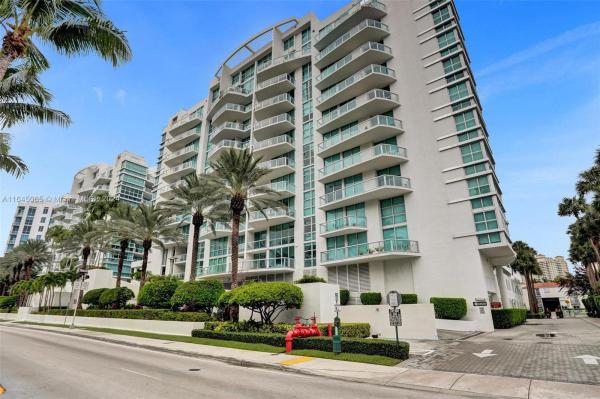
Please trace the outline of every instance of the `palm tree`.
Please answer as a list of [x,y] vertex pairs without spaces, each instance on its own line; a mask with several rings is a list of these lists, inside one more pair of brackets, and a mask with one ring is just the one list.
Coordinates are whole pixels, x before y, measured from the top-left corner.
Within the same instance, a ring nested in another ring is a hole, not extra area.
[[39,301],[38,302],[38,312],[41,311],[42,305],[43,294],[45,290],[44,281],[44,276],[40,276],[38,277],[32,281],[32,291],[38,294]]
[[524,276],[528,295],[528,299],[532,313],[538,313],[539,310],[533,284],[533,275],[541,274],[541,270],[535,256],[537,252],[525,242],[521,241],[516,241],[511,245],[516,254],[515,260],[511,263],[510,267]]
[[93,247],[98,242],[96,233],[98,228],[98,225],[88,220],[84,220],[74,225],[70,230],[70,237],[63,242],[61,246],[66,253],[77,253],[81,252],[82,258],[82,268],[87,269],[87,263]]
[[16,155],[11,154],[11,136],[7,133],[0,133],[0,169],[18,178],[21,177],[28,172],[28,168],[24,161],[20,157]]
[[[74,291],[74,285],[77,280],[78,280],[79,276],[79,274],[76,266],[71,266],[69,269],[64,272],[66,278],[69,283],[70,283],[71,287],[69,298],[69,304],[71,303]],[[68,311],[68,305],[67,305],[65,314],[65,316]]]
[[29,280],[32,276],[35,273],[43,266],[51,262],[52,258],[49,248],[46,242],[42,240],[29,240],[21,244],[14,250],[23,262],[24,275],[25,280]]
[[111,197],[105,193],[101,193],[93,197],[93,200],[86,204],[84,210],[84,215],[85,219],[94,222],[94,221],[103,220],[108,216],[110,211],[118,206],[119,202],[118,199]]
[[216,209],[215,206],[219,201],[219,191],[206,184],[206,180],[195,174],[186,177],[182,185],[177,187],[173,190],[175,194],[175,199],[161,203],[161,207],[168,215],[180,215],[183,221],[186,217],[191,216],[191,222],[193,229],[192,254],[191,252],[192,266],[190,276],[190,281],[196,280],[196,264],[198,255],[199,239],[199,233],[202,226],[206,220],[214,231],[214,224],[219,220],[224,219],[222,210]]
[[56,277],[55,282],[56,282],[56,286],[60,288],[59,295],[59,307],[62,307],[62,293],[68,281],[66,273],[62,272],[58,272],[60,273],[56,273]]
[[[160,246],[164,250],[166,241],[182,241],[182,235],[178,228],[172,224],[172,218],[167,214],[161,211],[155,204],[146,205],[141,203],[133,213],[132,223],[127,222],[121,227],[124,229],[131,229],[129,236],[135,241],[140,243],[143,248],[143,254],[140,281],[140,289],[144,286],[148,261],[148,255],[153,244]],[[119,221],[114,223],[120,223]]]
[[0,16],[5,33],[0,54],[0,79],[3,78],[9,65],[16,59],[26,59],[38,69],[46,69],[50,64],[34,43],[34,38],[43,43],[51,45],[60,53],[68,55],[83,54],[94,52],[104,59],[108,60],[115,66],[131,58],[131,50],[124,33],[113,25],[101,9],[99,0],[39,0],[35,1],[3,1],[0,7]]
[[[241,216],[249,202],[250,207],[263,214],[266,219],[265,208],[279,208],[284,207],[283,203],[273,198],[279,195],[273,190],[265,186],[258,185],[259,180],[268,174],[271,170],[258,167],[261,158],[254,158],[252,152],[247,149],[241,150],[230,149],[224,152],[216,162],[211,162],[210,165],[214,172],[205,179],[208,183],[220,196],[229,208],[232,222],[231,245],[231,288],[237,287],[239,235],[239,229]],[[249,196],[252,194],[265,194],[268,196],[259,198]]]

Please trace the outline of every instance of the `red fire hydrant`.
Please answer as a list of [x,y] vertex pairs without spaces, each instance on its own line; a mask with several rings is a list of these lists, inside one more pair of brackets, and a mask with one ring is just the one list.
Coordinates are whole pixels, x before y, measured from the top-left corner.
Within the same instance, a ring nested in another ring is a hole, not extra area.
[[293,339],[296,337],[301,337],[320,336],[322,335],[320,331],[316,322],[316,316],[311,317],[312,325],[305,325],[300,322],[301,318],[299,317],[295,317],[295,323],[294,328],[287,333],[285,338],[286,346],[286,353],[291,352],[293,344]]

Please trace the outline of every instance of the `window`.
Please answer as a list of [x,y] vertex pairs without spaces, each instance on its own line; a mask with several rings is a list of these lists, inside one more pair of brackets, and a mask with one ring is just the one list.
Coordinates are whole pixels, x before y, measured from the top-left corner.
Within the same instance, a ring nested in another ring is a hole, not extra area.
[[308,191],[304,192],[304,196],[303,201],[304,216],[310,216],[315,214],[315,194],[314,190],[310,190],[312,191]]
[[454,116],[455,123],[457,131],[460,131],[475,126],[475,118],[473,112],[474,111],[469,111]]
[[462,65],[459,54],[455,56],[448,59],[443,62],[444,74],[448,74],[462,68]]
[[219,87],[217,87],[211,90],[211,101],[215,101],[219,98],[220,92],[220,91]]
[[286,51],[294,47],[294,36],[292,36],[287,39],[285,39],[283,43],[284,47],[284,51]]
[[459,134],[457,137],[458,137],[458,141],[461,142],[469,140],[475,138],[479,136],[479,131],[475,130],[468,132]]
[[485,163],[481,163],[479,164],[473,165],[465,167],[464,170],[466,175],[469,175],[477,173],[484,172],[486,169],[486,165]]
[[449,97],[452,102],[456,101],[469,95],[469,91],[465,82],[461,82],[461,83],[455,85],[448,88]]
[[453,30],[442,34],[437,37],[438,43],[439,48],[443,48],[455,42],[456,40],[455,35]]
[[467,99],[459,102],[452,105],[452,111],[454,112],[467,108],[471,106],[471,100]]
[[302,47],[303,49],[309,46],[310,44],[311,38],[311,34],[310,27],[308,27],[302,31],[301,34],[301,39]]
[[381,217],[382,226],[386,226],[398,224],[406,223],[406,213],[404,197],[402,196],[393,198],[380,201],[380,205]]
[[458,44],[455,44],[454,46],[448,47],[440,52],[441,57],[445,57],[450,54],[458,50],[459,48]]
[[492,232],[494,233],[479,234],[477,235],[479,244],[481,245],[497,243],[501,242],[500,232]]
[[213,239],[210,242],[210,247],[209,256],[211,257],[224,256],[228,254],[228,237],[221,237],[223,238]]
[[435,25],[436,25],[450,18],[450,15],[448,6],[446,6],[432,13],[433,20]]
[[44,207],[43,210],[43,214],[48,214],[49,210],[49,209],[48,207]]
[[304,240],[305,242],[310,241],[312,241],[316,239],[316,223],[315,216],[304,217]]
[[282,223],[284,224],[277,225],[270,227],[269,232],[269,245],[271,246],[286,245],[294,243],[294,223]]
[[393,250],[395,251],[405,249],[409,249],[408,236],[407,226],[399,226],[392,228],[383,230],[384,250],[389,251]]
[[39,226],[38,228],[38,232],[42,232],[44,230],[44,226]]
[[45,223],[46,221],[46,217],[42,217],[40,221],[40,223]]
[[305,167],[303,170],[303,177],[304,181],[303,186],[304,184],[304,190],[312,190],[314,187],[314,169],[311,167]]
[[460,146],[461,155],[464,163],[468,163],[483,159],[483,152],[481,146],[481,141],[472,143]]
[[478,232],[489,230],[497,229],[498,227],[495,211],[491,210],[492,211],[488,211],[474,214],[474,218],[476,230]]
[[490,188],[488,179],[487,175],[473,178],[467,180],[467,184],[470,196],[475,196],[488,193],[490,192]]
[[309,243],[305,243],[304,246],[304,266],[307,267],[312,267],[316,266],[316,244],[315,242],[311,242]]
[[401,176],[401,172],[400,165],[396,165],[396,166],[389,167],[384,169],[377,170],[376,175],[377,173],[377,176],[389,175],[394,176]]
[[449,84],[455,81],[464,77],[464,71],[460,71],[458,72],[457,72],[447,76],[446,79],[447,84]]

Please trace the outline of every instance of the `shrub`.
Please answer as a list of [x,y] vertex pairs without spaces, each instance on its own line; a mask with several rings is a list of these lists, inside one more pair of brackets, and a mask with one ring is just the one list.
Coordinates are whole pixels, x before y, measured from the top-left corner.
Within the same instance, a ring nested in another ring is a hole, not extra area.
[[465,298],[432,297],[431,296],[430,301],[434,306],[435,316],[438,319],[443,319],[458,320],[463,318],[467,313],[467,306]]
[[178,280],[171,278],[166,278],[161,276],[159,279],[155,277],[146,282],[140,291],[138,297],[138,304],[144,306],[151,308],[171,308],[171,298],[179,285]]
[[340,289],[340,304],[343,306],[348,304],[350,298],[350,294],[349,290],[345,289]]
[[119,288],[108,289],[101,294],[99,301],[100,306],[104,308],[108,307],[115,308],[124,308],[128,301],[134,298],[134,294],[132,290],[126,287],[117,287]]
[[321,277],[312,275],[305,275],[300,279],[294,282],[297,284],[314,283],[320,282],[321,283],[326,283],[326,280]]
[[586,309],[587,315],[590,317],[600,317],[600,295],[589,295],[587,296],[589,297],[581,299],[583,304]]
[[303,294],[300,288],[290,283],[284,282],[258,282],[254,283],[245,284],[230,291],[230,294],[227,296],[229,305],[238,305],[260,315],[262,324],[271,324],[281,312],[287,309],[300,308],[303,300]]
[[210,314],[213,308],[218,305],[218,301],[224,292],[223,282],[216,280],[202,280],[183,283],[176,289],[171,299],[171,305],[175,310],[183,307],[187,310],[200,310]]
[[365,305],[377,305],[381,304],[382,298],[382,297],[381,293],[377,292],[366,292],[360,294],[360,299],[362,304]]
[[401,294],[402,305],[403,304],[415,304],[419,301],[418,300],[417,294]]
[[99,289],[95,289],[87,291],[84,295],[82,301],[82,303],[92,306],[100,306],[100,297],[102,293],[110,289],[106,288],[97,288]]
[[[201,312],[178,312],[162,309],[91,309],[77,309],[77,316],[86,317],[129,319],[155,320],[172,321],[201,322],[206,322],[212,319],[209,314]],[[65,309],[51,309],[48,313],[44,312],[44,314],[57,315],[65,315]],[[70,310],[68,314],[72,315],[74,311]]]
[[519,325],[525,322],[527,318],[527,310],[522,308],[506,308],[504,309],[492,309],[491,311],[494,327],[494,328],[499,329],[511,328],[517,325]]
[[[409,344],[401,341],[399,347],[395,341],[388,340],[353,338],[342,338],[342,351],[349,353],[358,353],[370,355],[378,355],[402,359],[407,359],[409,352]],[[218,332],[207,330],[192,330],[192,336],[197,337],[237,341],[251,343],[261,343],[274,346],[281,347],[285,346],[285,336],[278,334],[237,332]],[[311,349],[329,352],[332,352],[333,347],[331,337],[309,337],[307,338],[294,338],[293,345],[293,349]]]
[[[205,330],[221,332],[251,332],[272,333],[285,335],[289,330],[293,329],[293,324],[283,323],[278,323],[269,325],[265,325],[252,321],[242,321],[237,323],[233,322],[222,322],[213,321],[205,323]],[[360,338],[365,338],[370,336],[370,323],[341,323],[340,333],[343,337]],[[317,323],[322,334],[326,336],[328,332],[328,323]]]
[[0,296],[0,308],[5,309],[10,309],[16,306],[17,298],[17,296]]

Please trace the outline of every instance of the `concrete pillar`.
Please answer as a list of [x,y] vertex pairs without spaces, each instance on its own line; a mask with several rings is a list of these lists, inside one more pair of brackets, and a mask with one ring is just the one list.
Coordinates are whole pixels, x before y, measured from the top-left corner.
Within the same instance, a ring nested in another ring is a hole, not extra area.
[[502,266],[495,266],[495,272],[497,283],[499,290],[500,299],[502,303],[503,308],[511,308],[510,299],[507,290],[506,283],[504,275]]

